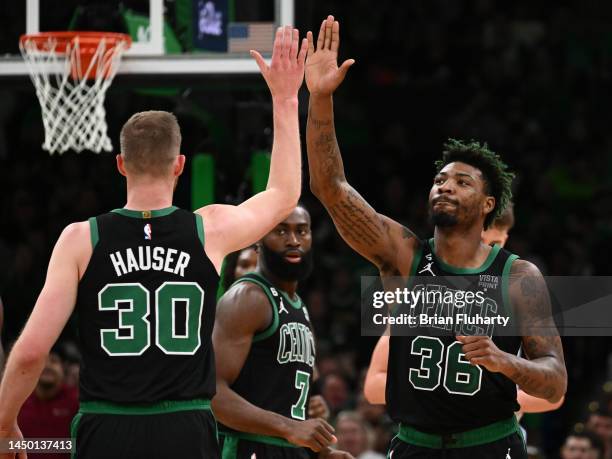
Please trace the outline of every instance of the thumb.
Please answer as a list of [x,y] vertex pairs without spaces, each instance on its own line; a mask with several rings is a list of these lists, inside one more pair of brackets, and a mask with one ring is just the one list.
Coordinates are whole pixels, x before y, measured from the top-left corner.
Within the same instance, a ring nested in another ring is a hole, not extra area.
[[265,61],[262,56],[258,51],[254,50],[250,50],[250,54],[255,60],[263,76],[267,72],[268,68],[268,67]]
[[340,67],[339,69],[342,79],[344,79],[349,68],[355,63],[355,59],[349,59],[345,61],[344,61]]

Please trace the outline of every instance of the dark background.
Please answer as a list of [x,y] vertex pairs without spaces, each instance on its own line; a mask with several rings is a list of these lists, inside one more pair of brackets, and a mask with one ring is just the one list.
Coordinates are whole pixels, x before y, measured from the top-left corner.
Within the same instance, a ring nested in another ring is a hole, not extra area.
[[[431,233],[426,216],[426,199],[443,141],[449,137],[484,140],[516,170],[515,199],[516,226],[510,235],[508,249],[536,263],[546,275],[611,275],[612,246],[612,134],[609,112],[612,99],[612,3],[591,1],[536,2],[525,0],[508,2],[453,0],[352,2],[303,0],[296,1],[296,22],[301,31],[318,30],[321,20],[331,12],[341,21],[341,58],[357,59],[334,99],[337,133],[349,181],[379,211],[408,226],[423,238]],[[30,311],[42,286],[52,246],[65,225],[125,205],[125,184],[115,169],[114,154],[72,153],[51,157],[41,150],[43,132],[39,105],[28,78],[3,79],[0,91],[0,289],[6,310],[5,345],[14,340]],[[189,156],[201,151],[214,154],[217,166],[217,200],[236,203],[249,196],[250,152],[271,147],[271,102],[262,77],[175,77],[171,82],[150,76],[131,78],[118,76],[108,94],[106,105],[110,136],[116,148],[120,126],[137,110],[162,109],[176,112],[183,131],[183,152]],[[370,265],[354,253],[339,239],[327,214],[309,192],[306,166],[303,199],[312,214],[315,240],[316,270],[301,289],[318,332],[320,362],[340,371],[351,388],[349,405],[359,391],[361,369],[368,363],[375,338],[359,338],[359,275],[375,273]],[[586,403],[597,397],[609,376],[610,338],[564,338],[569,383],[565,406],[556,412],[528,419],[530,442],[553,457],[568,430],[584,419]],[[0,52],[15,52],[21,13],[6,1],[0,9]],[[190,208],[190,174],[185,174],[177,191],[175,204]],[[300,95],[302,130],[305,134],[306,89]],[[142,89],[170,85],[172,90],[161,96]],[[67,328],[65,339],[75,338],[72,330]]]

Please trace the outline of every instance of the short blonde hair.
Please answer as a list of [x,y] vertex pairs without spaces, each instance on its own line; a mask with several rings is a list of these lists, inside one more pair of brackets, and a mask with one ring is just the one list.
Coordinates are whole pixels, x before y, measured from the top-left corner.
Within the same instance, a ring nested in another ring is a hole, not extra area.
[[121,152],[124,156],[126,167],[130,172],[155,176],[162,176],[167,174],[169,167],[180,152],[181,134],[176,117],[171,113],[163,111],[146,111],[133,114],[122,128],[120,138]]

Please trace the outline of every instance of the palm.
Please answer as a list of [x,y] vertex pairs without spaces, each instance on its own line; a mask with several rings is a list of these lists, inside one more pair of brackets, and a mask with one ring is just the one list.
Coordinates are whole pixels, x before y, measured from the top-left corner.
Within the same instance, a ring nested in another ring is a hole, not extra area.
[[355,62],[351,59],[346,61],[339,67],[337,62],[339,43],[339,22],[334,20],[333,16],[330,16],[322,22],[317,41],[316,51],[312,33],[308,32],[307,36],[308,42],[308,52],[305,69],[305,77],[307,86],[311,94],[315,93],[322,94],[329,94],[333,93],[343,80],[349,67]]
[[340,83],[339,69],[337,63],[337,53],[327,50],[321,50],[314,53],[306,62],[306,80],[307,86],[310,92],[333,92]]

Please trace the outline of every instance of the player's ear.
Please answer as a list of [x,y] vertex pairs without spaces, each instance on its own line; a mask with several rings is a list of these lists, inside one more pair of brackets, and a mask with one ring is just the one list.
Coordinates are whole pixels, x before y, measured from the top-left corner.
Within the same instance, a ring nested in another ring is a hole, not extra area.
[[176,158],[174,166],[174,176],[180,176],[183,172],[185,164],[186,158],[184,155],[180,154]]
[[495,197],[491,196],[486,196],[483,205],[483,212],[487,215],[494,210],[496,203]]
[[124,176],[127,176],[127,174],[125,166],[125,160],[123,154],[121,153],[122,154],[117,154],[116,157],[117,168],[120,174]]

